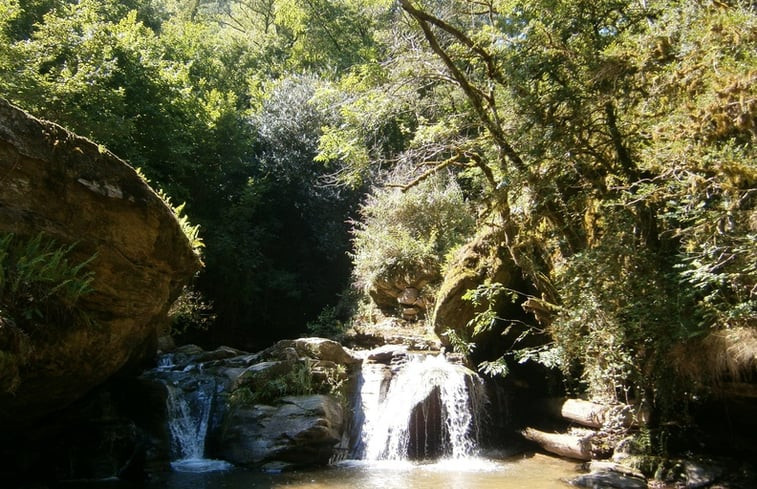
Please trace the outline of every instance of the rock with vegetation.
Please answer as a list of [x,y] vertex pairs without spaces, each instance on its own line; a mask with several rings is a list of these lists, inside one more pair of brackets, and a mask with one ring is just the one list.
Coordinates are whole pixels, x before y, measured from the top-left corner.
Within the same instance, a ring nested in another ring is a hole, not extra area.
[[[211,387],[204,390],[209,393],[206,456],[224,459],[239,465],[257,466],[273,464],[279,468],[286,466],[308,466],[324,464],[338,451],[337,446],[347,434],[347,409],[356,369],[362,360],[336,342],[321,338],[300,338],[293,340],[283,340],[260,352],[250,353],[223,346],[208,352],[195,345],[184,345],[164,355],[160,366],[143,374],[142,378],[151,387],[169,386],[181,396],[192,398],[200,383]],[[168,447],[157,447],[156,453],[166,453]],[[161,439],[158,432],[152,439]]]
[[[448,345],[450,340],[448,331],[453,331],[457,337],[470,339],[474,338],[473,318],[489,305],[482,304],[478,307],[470,300],[465,298],[469,292],[486,283],[496,283],[511,286],[520,281],[520,272],[500,244],[504,238],[499,229],[486,227],[482,230],[468,243],[459,250],[447,271],[437,296],[433,320],[435,331]],[[499,310],[503,304],[495,304],[491,308]]]
[[466,236],[473,228],[473,219],[470,210],[458,185],[453,181],[438,176],[420,181],[403,189],[375,189],[361,209],[361,219],[353,231],[355,249],[353,259],[355,265],[353,275],[357,286],[369,295],[378,308],[385,314],[414,320],[424,316],[427,310],[433,303],[433,291],[438,287],[442,277],[442,267],[446,254],[464,241]]
[[[24,427],[43,416],[67,406],[118,371],[154,353],[159,330],[166,327],[168,308],[201,264],[173,211],[145,182],[135,170],[106,149],[55,124],[39,120],[0,99],[0,236],[4,241],[0,287],[0,358],[3,367],[0,373],[0,431],[7,433]],[[61,295],[61,290],[72,287],[76,289]],[[55,277],[48,269],[57,265]]]
[[331,362],[347,366],[359,363],[360,359],[353,354],[339,343],[335,341],[323,338],[310,337],[291,340],[281,340],[271,347],[260,353],[263,358],[279,358],[296,355],[294,358],[301,357],[308,357],[315,360]]

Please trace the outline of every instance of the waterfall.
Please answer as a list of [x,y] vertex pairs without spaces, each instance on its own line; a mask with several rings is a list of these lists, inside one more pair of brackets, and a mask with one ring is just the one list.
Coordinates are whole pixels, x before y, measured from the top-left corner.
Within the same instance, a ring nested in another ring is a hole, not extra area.
[[481,378],[469,369],[449,362],[443,355],[433,356],[411,355],[393,376],[388,366],[369,363],[364,365],[362,383],[360,387],[360,413],[363,417],[361,433],[354,455],[369,460],[392,460],[436,458],[440,457],[463,458],[474,454],[477,447],[479,416],[486,398]]
[[188,394],[178,387],[171,385],[166,385],[167,393],[168,424],[172,440],[172,449],[175,460],[195,460],[203,458],[212,396],[212,392],[207,392],[207,388],[201,385],[197,390]]
[[179,386],[179,380],[171,381],[171,375],[167,378],[160,378],[166,387],[167,393],[166,403],[168,427],[170,432],[172,459],[171,466],[175,471],[192,472],[204,472],[229,469],[231,465],[224,461],[204,458],[205,450],[205,440],[207,434],[216,385],[212,379],[201,379],[191,382],[189,386]]

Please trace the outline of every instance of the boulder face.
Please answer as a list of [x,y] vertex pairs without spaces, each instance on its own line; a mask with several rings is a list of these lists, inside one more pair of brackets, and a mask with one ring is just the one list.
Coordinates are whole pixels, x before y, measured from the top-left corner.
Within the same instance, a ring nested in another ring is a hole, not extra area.
[[282,398],[276,406],[263,405],[259,404],[233,410],[229,415],[222,435],[220,455],[224,459],[240,465],[255,465],[273,461],[297,465],[327,464],[334,453],[334,448],[341,440],[344,422],[343,408],[333,397],[324,395],[310,395],[308,396],[289,396]]
[[[16,335],[13,351],[1,351],[6,357],[16,355],[18,379],[12,392],[0,389],[0,432],[9,433],[70,404],[131,362],[136,362],[156,349],[158,329],[165,325],[168,308],[201,264],[171,210],[130,166],[102,147],[55,124],[36,119],[0,98],[0,234],[13,233],[19,236],[33,236],[43,233],[62,245],[75,245],[69,260],[78,263],[96,255],[88,267],[94,273],[93,292],[81,300],[96,326],[86,328],[68,324],[44,324],[46,335]],[[3,337],[13,334],[11,326],[0,321],[0,349],[12,344]]]
[[[473,338],[473,332],[469,324],[477,312],[481,312],[483,307],[475,308],[471,301],[462,298],[469,290],[474,289],[488,280],[515,288],[519,287],[520,271],[500,244],[505,240],[498,228],[485,228],[477,234],[475,238],[460,249],[445,276],[437,296],[433,321],[435,333],[445,342],[449,342],[444,333],[451,329],[464,338]],[[500,309],[503,304],[499,304],[495,309]]]

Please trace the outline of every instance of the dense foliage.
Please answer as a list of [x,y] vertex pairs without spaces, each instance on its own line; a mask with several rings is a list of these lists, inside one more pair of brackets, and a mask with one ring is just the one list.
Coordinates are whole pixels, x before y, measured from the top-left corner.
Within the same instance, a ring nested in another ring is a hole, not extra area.
[[[106,146],[138,168],[156,186],[160,188],[199,225],[206,266],[195,286],[204,297],[194,302],[213,305],[218,328],[209,328],[204,340],[250,347],[262,347],[274,339],[299,334],[325,305],[336,302],[349,277],[347,221],[358,195],[319,184],[327,169],[313,163],[321,128],[330,113],[307,102],[323,76],[371,51],[370,36],[354,37],[352,30],[369,28],[351,2],[225,2],[54,0],[26,2],[0,1],[0,95],[41,117],[51,119]],[[321,30],[304,29],[317,17]],[[309,70],[315,75],[289,75],[297,70]]]
[[[384,168],[412,161],[416,167],[397,183],[408,189],[433,171],[452,169],[468,197],[479,205],[482,222],[504,223],[503,245],[536,288],[547,314],[540,317],[554,342],[514,353],[513,358],[540,360],[579,382],[575,386],[597,397],[645,403],[670,416],[691,393],[713,384],[677,375],[699,362],[711,371],[708,381],[752,376],[756,365],[755,322],[757,318],[755,196],[756,171],[754,147],[757,107],[754,77],[757,17],[751,2],[601,1],[533,1],[433,2],[401,0],[389,62],[368,64],[341,82],[347,95],[341,111],[344,124],[325,130],[321,156],[345,165],[339,174],[347,183],[370,174],[365,161],[380,162]],[[739,366],[697,354],[713,337],[724,338],[716,357],[733,356],[728,339],[738,338],[745,353]],[[399,136],[387,138],[393,123]]]
[[0,320],[13,323],[31,334],[38,323],[69,324],[79,321],[90,322],[85,312],[79,306],[79,300],[91,292],[92,273],[87,271],[87,266],[94,257],[80,263],[71,263],[69,256],[74,246],[61,246],[41,233],[33,238],[23,239],[11,234],[5,234],[0,237]]
[[13,393],[20,382],[20,373],[32,350],[27,340],[31,336],[53,335],[55,330],[51,325],[97,327],[81,301],[94,290],[91,286],[94,276],[86,267],[95,257],[79,262],[72,261],[70,255],[75,246],[63,246],[41,233],[29,239],[5,233],[0,235],[0,370],[3,374],[0,384],[0,393],[6,392]]
[[474,220],[457,184],[435,175],[406,191],[394,188],[376,190],[360,208],[360,221],[355,224],[354,235],[354,278],[356,286],[368,292],[380,281],[387,281],[398,275],[413,275],[429,277],[432,285],[441,279],[445,258],[455,246],[460,245],[473,230]]
[[[35,113],[97,140],[139,167],[201,226],[206,267],[196,284],[217,317],[211,339],[249,347],[305,331],[305,325],[337,321],[332,308],[350,276],[349,252],[352,237],[355,278],[364,287],[393,267],[442,269],[445,254],[480,228],[502,226],[501,243],[551,314],[532,317],[553,341],[512,355],[558,366],[575,387],[602,398],[642,401],[662,413],[716,381],[755,373],[757,345],[757,169],[754,146],[757,130],[757,12],[750,1],[604,0],[474,0],[224,0],[35,1],[0,0],[0,95]],[[726,357],[735,338],[740,342],[740,361],[715,363],[691,353],[717,343]],[[682,377],[699,363],[712,366],[708,382]],[[348,219],[357,219],[350,237]]]

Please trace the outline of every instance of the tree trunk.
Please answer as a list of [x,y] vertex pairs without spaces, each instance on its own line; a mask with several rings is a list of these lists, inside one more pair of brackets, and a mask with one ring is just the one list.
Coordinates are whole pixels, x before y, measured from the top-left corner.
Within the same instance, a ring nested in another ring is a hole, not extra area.
[[527,428],[520,432],[523,437],[538,444],[545,450],[552,453],[569,458],[585,461],[592,460],[591,449],[591,440],[595,433],[591,432],[584,435],[580,435],[549,433],[544,432],[531,428]]
[[[546,409],[548,413],[555,417],[560,417],[583,426],[594,428],[601,428],[612,414],[613,406],[600,404],[579,399],[551,399],[546,402]],[[630,426],[633,422],[633,416],[629,409],[624,415],[623,426]]]

